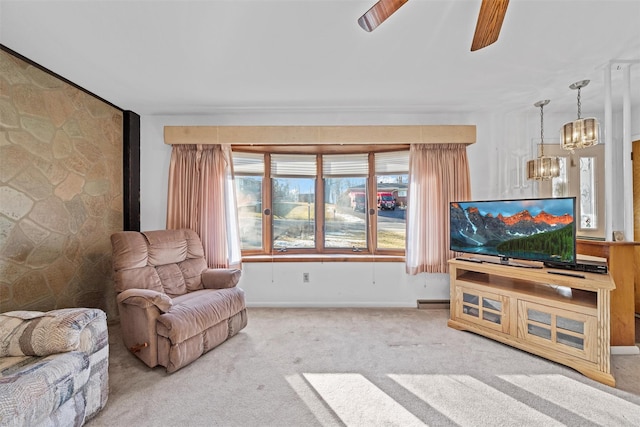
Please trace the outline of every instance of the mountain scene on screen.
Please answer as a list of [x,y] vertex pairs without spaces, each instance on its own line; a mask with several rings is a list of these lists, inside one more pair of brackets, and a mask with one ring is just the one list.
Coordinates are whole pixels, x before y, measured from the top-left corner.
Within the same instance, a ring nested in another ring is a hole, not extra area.
[[512,214],[482,212],[479,206],[461,202],[451,204],[450,210],[451,228],[451,250],[462,252],[502,256],[514,258],[550,261],[573,262],[575,241],[573,223],[573,216],[569,213],[555,215],[538,208],[534,216],[527,208]]

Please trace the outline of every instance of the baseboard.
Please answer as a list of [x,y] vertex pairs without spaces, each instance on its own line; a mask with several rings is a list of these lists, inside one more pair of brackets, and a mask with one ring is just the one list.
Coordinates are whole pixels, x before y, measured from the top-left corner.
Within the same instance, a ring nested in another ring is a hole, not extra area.
[[640,349],[637,345],[635,346],[612,346],[610,347],[610,351],[611,355],[635,355],[640,354]]
[[284,302],[286,301],[273,302],[247,301],[245,305],[249,308],[329,308],[381,308],[415,308],[415,306],[409,302],[330,302],[316,302],[300,301]]
[[450,300],[417,300],[417,309],[450,309]]

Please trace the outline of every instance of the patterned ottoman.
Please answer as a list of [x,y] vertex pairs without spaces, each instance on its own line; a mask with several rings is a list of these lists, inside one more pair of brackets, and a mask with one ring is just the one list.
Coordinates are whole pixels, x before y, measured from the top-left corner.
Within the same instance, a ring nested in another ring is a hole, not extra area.
[[75,308],[55,310],[49,312],[15,311],[0,314],[0,426],[34,426],[45,425],[68,426],[81,426],[105,406],[108,395],[108,336],[105,312],[97,309]]

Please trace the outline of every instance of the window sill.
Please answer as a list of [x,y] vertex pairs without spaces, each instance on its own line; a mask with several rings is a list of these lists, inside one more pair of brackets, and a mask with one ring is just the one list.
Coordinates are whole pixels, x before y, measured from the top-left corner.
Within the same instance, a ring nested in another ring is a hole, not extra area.
[[405,257],[397,255],[384,255],[356,254],[352,255],[348,254],[293,254],[279,255],[257,255],[243,256],[241,261],[246,263],[261,262],[405,262]]

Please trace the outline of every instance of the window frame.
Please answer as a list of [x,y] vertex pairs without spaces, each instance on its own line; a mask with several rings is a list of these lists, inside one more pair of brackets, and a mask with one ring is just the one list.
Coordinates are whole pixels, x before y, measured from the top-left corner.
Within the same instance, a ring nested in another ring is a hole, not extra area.
[[[311,261],[319,258],[326,259],[363,261],[369,258],[375,261],[404,259],[406,247],[401,249],[377,248],[377,227],[378,212],[376,199],[377,191],[377,177],[375,169],[375,153],[395,151],[409,151],[409,144],[387,144],[383,145],[361,144],[336,145],[328,144],[296,146],[288,145],[232,145],[232,151],[238,153],[260,153],[264,155],[264,173],[262,183],[262,249],[241,249],[243,260],[261,261],[265,256],[272,260],[275,256],[290,259],[298,257],[302,261],[309,257]],[[316,154],[315,197],[315,248],[296,249],[288,248],[284,251],[273,248],[272,216],[272,191],[271,154]],[[355,252],[348,248],[328,248],[324,246],[325,214],[323,163],[323,154],[364,154],[368,155],[369,168],[366,180],[368,192],[367,197],[367,205],[365,213],[367,241],[367,247]]]
[[[576,214],[578,218],[576,222],[578,238],[605,239],[605,202],[604,145],[600,144],[571,152],[563,149],[557,144],[545,144],[544,148],[546,156],[551,156],[564,158],[567,166],[567,175],[566,188],[561,197],[576,196],[577,210]],[[595,172],[595,188],[591,188],[591,196],[595,198],[597,222],[597,226],[592,228],[581,228],[579,219],[581,215],[582,197],[580,171],[580,163],[582,158],[592,158],[594,162]],[[540,197],[553,197],[553,187],[554,179],[540,182]]]

